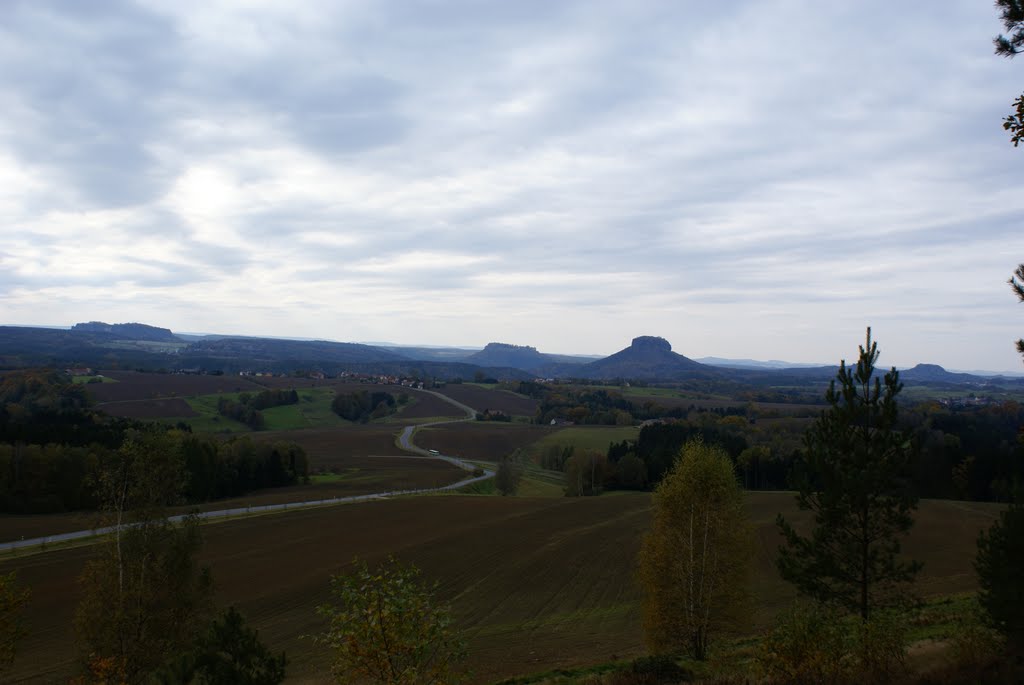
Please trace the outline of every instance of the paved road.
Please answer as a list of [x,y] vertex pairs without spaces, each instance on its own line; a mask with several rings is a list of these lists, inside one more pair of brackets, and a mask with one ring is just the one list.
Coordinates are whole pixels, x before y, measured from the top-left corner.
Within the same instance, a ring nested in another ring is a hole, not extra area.
[[[199,519],[223,518],[247,514],[365,501],[392,497],[453,490],[494,477],[494,471],[484,468],[482,475],[475,475],[452,484],[434,488],[389,491],[370,494],[338,497],[294,503],[259,505],[196,513]],[[439,393],[426,391],[456,406],[467,413],[463,418],[406,426],[399,437],[398,443],[401,449],[421,455],[442,460],[470,472],[478,471],[479,467],[456,457],[434,453],[413,444],[412,437],[416,430],[424,427],[475,420],[476,410]],[[0,543],[0,552],[81,539],[113,532],[116,528],[112,526]],[[183,519],[185,515],[170,516],[170,520],[177,522]]]

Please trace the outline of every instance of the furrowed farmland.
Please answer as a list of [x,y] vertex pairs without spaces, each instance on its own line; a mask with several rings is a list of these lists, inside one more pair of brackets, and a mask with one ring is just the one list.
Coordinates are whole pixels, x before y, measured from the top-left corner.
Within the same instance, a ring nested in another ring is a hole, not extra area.
[[[327,682],[328,655],[305,637],[322,629],[314,608],[328,599],[328,579],[358,556],[372,563],[391,555],[421,567],[427,579],[439,581],[442,597],[452,602],[458,625],[467,632],[474,683],[489,683],[508,676],[633,656],[642,653],[638,597],[634,576],[636,551],[649,519],[649,494],[542,499],[456,496],[417,497],[252,517],[205,526],[204,563],[209,564],[217,584],[217,601],[221,606],[236,605],[270,645],[289,652],[289,682]],[[75,578],[92,550],[87,546],[7,558],[0,563],[0,573],[14,570],[34,592],[25,640],[11,676],[14,683],[65,681],[76,669],[71,617],[78,594]],[[926,563],[917,591],[927,595],[972,591],[975,586],[970,557],[960,552],[973,546],[978,531],[990,524],[999,509],[996,505],[924,501],[905,550]],[[747,506],[758,533],[753,583],[757,609],[751,631],[763,630],[772,615],[792,599],[792,589],[778,578],[773,562],[778,541],[773,519],[779,510],[798,521],[791,494],[749,493]]]
[[528,416],[532,418],[539,404],[537,400],[504,390],[466,383],[460,384],[448,384],[439,390],[439,392],[458,401],[475,408],[479,411],[489,410],[502,412],[510,416]]

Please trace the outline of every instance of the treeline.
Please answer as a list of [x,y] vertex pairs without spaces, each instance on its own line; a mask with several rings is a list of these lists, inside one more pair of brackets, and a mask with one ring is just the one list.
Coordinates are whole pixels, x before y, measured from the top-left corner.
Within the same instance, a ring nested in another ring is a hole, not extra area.
[[223,442],[211,437],[192,435],[187,425],[173,427],[124,419],[114,419],[90,410],[82,389],[60,372],[35,370],[6,374],[0,381],[0,512],[24,514],[94,509],[98,502],[95,492],[104,466],[132,436],[147,435],[167,436],[162,442],[184,466],[186,502],[196,502],[237,495],[256,489],[289,485],[308,480],[308,459],[301,447],[288,443],[261,444],[244,437]]
[[254,430],[262,430],[265,426],[265,419],[262,410],[274,407],[298,403],[299,397],[296,390],[272,389],[263,391],[255,395],[248,393],[239,393],[237,401],[224,397],[219,398],[217,408],[220,415],[243,423]]
[[403,394],[397,399],[390,393],[383,391],[358,391],[351,393],[338,393],[332,402],[332,410],[339,416],[344,419],[355,422],[363,423],[395,413],[399,404],[403,404],[408,401],[408,396]]
[[744,416],[749,410],[744,406],[711,409],[700,408],[695,405],[667,407],[649,398],[639,402],[629,398],[619,391],[605,388],[594,388],[586,385],[546,384],[529,381],[502,384],[501,388],[539,400],[539,405],[534,417],[534,423],[549,424],[554,420],[570,421],[581,425],[633,425],[637,422],[655,419],[684,419],[694,412],[713,411],[721,415],[739,414]]
[[[245,436],[222,442],[212,437],[194,435],[175,429],[148,427],[145,431],[165,431],[168,437],[164,444],[182,462],[186,479],[184,503],[197,503],[227,497],[238,496],[257,489],[292,485],[308,481],[308,457],[301,447],[292,443],[258,443]],[[77,446],[54,444],[19,444],[0,444],[0,511],[12,514],[35,514],[94,509],[97,505],[96,489],[98,475],[105,463],[113,459],[118,449],[99,445]]]
[[[900,407],[900,429],[910,438],[914,456],[914,489],[918,496],[928,498],[1010,502],[1015,485],[1024,482],[1024,444],[1020,427],[1024,424],[1024,406],[1012,401],[983,407],[947,408],[932,402]],[[694,437],[701,437],[706,443],[721,445],[732,460],[738,478],[745,488],[755,490],[789,489],[792,465],[802,456],[807,419],[792,417],[768,419],[711,412],[689,413],[688,418],[642,428],[637,439],[611,444],[605,456],[603,489],[648,489],[656,485],[670,467],[681,446]],[[542,466],[564,469],[570,455],[541,454]],[[636,459],[643,464],[643,479],[639,478]]]

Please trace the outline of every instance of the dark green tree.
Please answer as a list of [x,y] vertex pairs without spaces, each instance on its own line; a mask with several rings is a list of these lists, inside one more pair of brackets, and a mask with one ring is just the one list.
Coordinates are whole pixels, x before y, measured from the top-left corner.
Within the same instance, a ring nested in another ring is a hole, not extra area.
[[979,602],[991,618],[996,628],[1005,634],[1009,641],[1019,647],[1024,647],[1024,564],[1024,505],[1019,492],[1016,500],[1000,517],[987,532],[982,532],[979,537],[975,566],[980,585]]
[[[1020,0],[996,0],[996,5],[1000,12],[1000,18],[1003,23],[1006,34],[1001,34],[994,39],[995,50],[996,54],[1011,58],[1024,51],[1024,2]],[[1004,119],[1003,126],[1011,135],[1011,140],[1015,148],[1024,138],[1024,93],[1014,101],[1014,112]]]
[[287,661],[285,653],[274,655],[259,639],[258,631],[248,627],[243,617],[234,607],[229,607],[217,620],[213,621],[207,633],[198,640],[195,656],[195,669],[198,682],[208,685],[276,685],[284,680]]
[[522,467],[519,459],[519,455],[515,453],[511,455],[506,455],[502,457],[497,466],[495,477],[495,484],[500,494],[504,496],[515,495],[518,490],[522,474]]
[[[1012,289],[1020,301],[1024,303],[1024,264],[1020,264],[1014,273],[1008,281]],[[1024,354],[1024,339],[1019,339],[1016,344],[1019,353]]]
[[913,452],[910,440],[897,428],[897,397],[902,387],[895,367],[880,380],[875,374],[878,351],[868,327],[866,344],[861,346],[857,366],[851,370],[842,360],[836,380],[832,381],[825,397],[829,405],[806,434],[802,459],[795,465],[793,478],[799,509],[813,512],[815,525],[809,536],[802,535],[780,514],[776,521],[785,539],[777,562],[780,574],[803,594],[822,602],[836,603],[868,620],[873,609],[897,604],[907,595],[900,593],[921,568],[920,562],[900,560],[900,537],[910,530],[917,501],[910,482]]

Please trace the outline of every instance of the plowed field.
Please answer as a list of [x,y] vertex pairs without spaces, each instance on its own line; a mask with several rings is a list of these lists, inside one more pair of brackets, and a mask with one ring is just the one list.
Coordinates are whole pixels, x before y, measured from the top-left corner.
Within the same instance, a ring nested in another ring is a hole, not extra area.
[[103,374],[119,382],[91,384],[86,388],[98,403],[132,400],[151,399],[223,393],[244,392],[258,393],[265,388],[252,382],[245,377],[224,375],[223,376],[143,373],[124,371],[104,371]]
[[169,399],[154,399],[132,400],[104,403],[100,408],[104,413],[117,417],[137,419],[155,419],[171,417],[187,417],[200,416],[183,398],[171,398]]
[[535,414],[539,401],[507,391],[487,388],[476,385],[465,384],[449,384],[437,391],[482,412],[486,409],[501,411],[509,415],[525,415],[531,417]]
[[[211,566],[221,605],[235,604],[274,649],[287,649],[291,682],[326,682],[328,656],[306,636],[322,628],[314,606],[328,600],[328,578],[358,555],[374,563],[390,554],[421,566],[427,579],[440,581],[440,593],[453,603],[458,625],[467,632],[475,683],[488,683],[507,676],[565,666],[595,663],[641,653],[638,591],[634,583],[635,556],[649,517],[649,495],[634,494],[580,499],[538,499],[443,496],[409,498],[238,520],[207,527],[203,560]],[[78,593],[74,580],[91,550],[75,548],[2,561],[0,573],[17,569],[22,582],[33,589],[26,636],[11,674],[13,682],[65,682],[75,669],[71,620]],[[916,590],[926,595],[974,589],[971,566],[977,532],[992,521],[999,507],[949,502],[923,502],[917,516],[918,522],[905,548],[926,564]],[[776,575],[774,515],[780,508],[790,516],[794,508],[791,494],[757,493],[748,496],[749,509],[758,532],[753,585],[757,604],[754,631],[763,628],[772,613],[789,601],[793,593]]]
[[444,453],[470,459],[496,461],[520,448],[526,447],[547,436],[557,432],[560,428],[537,425],[496,422],[466,422],[426,428],[417,431],[414,439],[417,445],[430,449],[436,449]]

